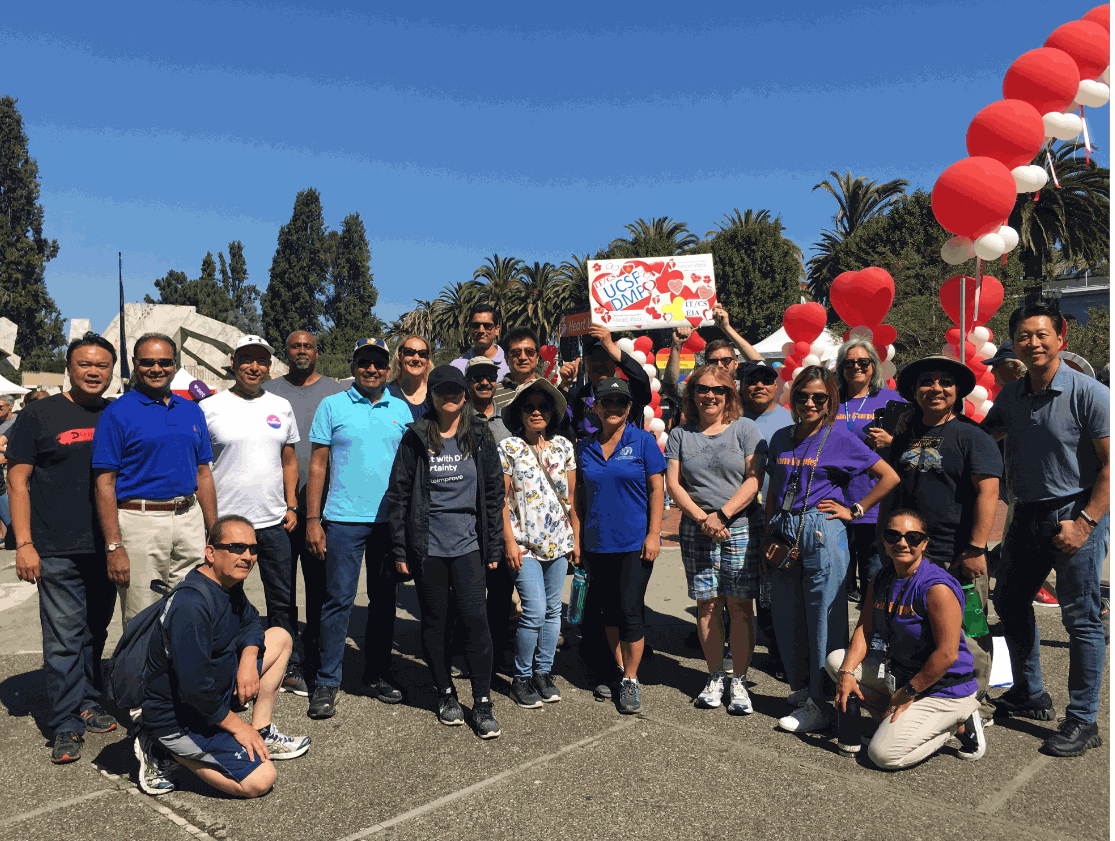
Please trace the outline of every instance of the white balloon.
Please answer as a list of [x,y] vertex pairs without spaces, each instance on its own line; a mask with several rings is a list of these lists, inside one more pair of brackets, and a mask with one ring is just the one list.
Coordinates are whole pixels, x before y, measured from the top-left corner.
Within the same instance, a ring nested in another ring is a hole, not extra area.
[[895,346],[891,344],[887,346],[886,353],[886,357],[884,361],[893,361],[896,353]]
[[997,351],[997,347],[993,342],[988,341],[981,346],[979,350],[979,355],[983,358],[991,358]]
[[985,400],[978,408],[979,412],[985,415],[989,413],[993,405],[993,401],[989,400]]
[[958,265],[968,260],[973,256],[972,247],[972,241],[964,237],[954,236],[947,241],[942,245],[941,252],[942,259],[949,265]]
[[810,353],[818,357],[820,360],[823,356],[828,347],[822,342],[818,340],[812,343]]
[[895,376],[896,371],[896,367],[892,361],[883,361],[880,368],[882,374],[885,379],[889,379]]
[[1003,240],[1006,247],[1004,253],[1012,251],[1019,244],[1019,235],[1017,231],[1010,226],[1004,225],[999,228],[997,233]]
[[1106,84],[1110,86],[1110,64],[1106,70],[1100,75],[1099,80]]
[[629,338],[621,338],[616,343],[618,348],[629,355],[631,355],[634,350],[634,340]]
[[657,393],[661,392],[661,382],[657,377],[653,377],[651,381],[651,388],[652,392]]
[[647,363],[642,366],[648,377],[652,379],[657,376],[657,370],[654,364]]
[[850,332],[850,339],[857,339],[869,341],[873,338],[873,334],[870,328],[864,325],[860,325],[853,328]]
[[1071,140],[1077,137],[1082,131],[1082,123],[1080,117],[1071,113],[1065,113],[1049,112],[1043,116],[1046,137],[1050,137],[1061,140]]
[[650,422],[650,429],[656,436],[662,434],[665,430],[665,422],[660,418],[653,418]]
[[1020,194],[1034,192],[1040,188],[1037,182],[1036,175],[1033,170],[1042,168],[1029,165],[1015,167],[1011,172],[1016,184],[1016,191]]
[[820,365],[820,361],[819,357],[811,353],[801,359],[803,367],[810,366],[815,366]]
[[656,440],[658,445],[663,448],[665,447],[668,442],[669,437],[664,431],[659,434],[658,435]]
[[653,416],[649,419],[644,419],[643,424],[643,429],[649,432],[651,431],[651,425],[653,420]]
[[641,366],[647,364],[647,357],[645,353],[639,350],[634,350],[629,352],[629,356],[637,362]]
[[804,366],[800,366],[795,368],[793,372],[791,380],[795,379],[804,370]]
[[978,326],[969,331],[968,339],[978,346],[981,346],[990,340],[991,333],[986,327]]
[[974,245],[976,256],[986,260],[991,260],[1001,256],[1006,251],[1006,246],[1002,237],[995,233],[987,233],[975,240]]
[[966,399],[970,400],[975,406],[979,406],[988,399],[988,394],[986,388],[977,384]]
[[1082,80],[1079,85],[1078,92],[1075,100],[1076,104],[1088,107],[1102,107],[1110,100],[1110,89],[1106,83],[1092,80]]
[[1049,182],[1049,176],[1044,167],[1037,165],[1031,165],[1028,167],[1031,172],[1031,181],[1035,186],[1035,190],[1041,189]]
[[782,351],[784,358],[792,355],[794,348],[794,342],[786,342],[782,347]]
[[651,406],[648,405],[643,407],[643,411],[644,421],[648,421],[654,417],[654,413]]

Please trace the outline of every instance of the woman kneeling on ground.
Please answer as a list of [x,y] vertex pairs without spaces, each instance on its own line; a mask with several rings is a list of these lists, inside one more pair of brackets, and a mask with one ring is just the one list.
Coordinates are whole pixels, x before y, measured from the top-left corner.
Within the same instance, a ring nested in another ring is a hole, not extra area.
[[[953,734],[961,741],[960,758],[971,761],[980,759],[986,751],[972,655],[964,640],[961,628],[965,597],[959,582],[943,568],[922,559],[927,540],[924,518],[912,510],[902,509],[888,515],[883,533],[886,551],[894,564],[873,575],[859,622],[847,651],[833,651],[826,664],[829,673],[837,682],[836,707],[843,712],[851,694],[862,700],[879,726],[870,742],[867,755],[875,765],[888,770],[907,768],[934,754]],[[886,651],[868,650],[867,639],[878,633],[886,646]]]

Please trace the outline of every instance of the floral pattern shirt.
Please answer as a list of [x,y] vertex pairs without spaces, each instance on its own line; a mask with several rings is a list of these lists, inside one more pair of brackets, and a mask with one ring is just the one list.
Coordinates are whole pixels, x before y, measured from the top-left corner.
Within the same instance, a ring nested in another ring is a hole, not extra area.
[[504,474],[511,477],[511,492],[508,498],[511,525],[516,541],[524,550],[524,555],[546,561],[569,555],[573,551],[574,537],[568,518],[549,484],[539,471],[539,458],[545,467],[565,504],[570,505],[567,473],[576,470],[574,445],[565,437],[555,436],[536,460],[528,443],[516,436],[500,441],[498,447]]

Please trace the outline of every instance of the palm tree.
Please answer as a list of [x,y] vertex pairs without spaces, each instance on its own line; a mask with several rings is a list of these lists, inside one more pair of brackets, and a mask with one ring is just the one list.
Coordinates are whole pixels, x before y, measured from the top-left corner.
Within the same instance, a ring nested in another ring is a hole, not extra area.
[[[734,228],[741,228],[764,223],[771,223],[770,211],[765,209],[757,211],[748,208],[741,216],[739,209],[734,207],[734,214],[724,214],[725,222],[717,223],[717,229],[706,232],[705,237],[710,238],[714,236],[719,232],[730,230]],[[780,216],[775,221],[781,226]]]
[[588,266],[589,254],[579,255],[571,254],[571,260],[563,261],[557,270],[557,277],[554,282],[554,305],[561,308],[557,311],[581,311],[589,309],[589,273]]
[[522,271],[522,279],[518,287],[518,303],[519,324],[532,327],[538,333],[542,344],[546,344],[560,311],[555,305],[555,291],[561,287],[557,282],[558,270],[554,265],[548,262],[541,264],[536,261],[532,266],[525,266]]
[[458,348],[462,352],[468,347],[469,339],[467,323],[469,311],[476,298],[475,291],[468,282],[458,282],[444,286],[435,304],[432,316],[433,328],[445,346]]
[[412,334],[426,337],[435,343],[439,343],[433,324],[433,315],[435,308],[435,303],[428,300],[413,299],[416,305],[415,309],[402,314],[396,321],[392,322],[387,331],[389,337],[396,339]]
[[687,249],[698,244],[699,238],[689,231],[685,223],[675,222],[668,217],[657,217],[648,222],[641,218],[625,226],[631,235],[629,239],[617,238],[608,246],[609,256],[618,257],[643,257],[666,256],[681,254]]
[[502,258],[497,254],[486,258],[486,264],[474,271],[473,280],[466,284],[475,301],[483,300],[490,304],[493,308],[497,323],[507,325],[518,315],[515,309],[517,290],[523,265],[522,261],[514,257]]
[[[1082,145],[1079,141],[1060,145],[1053,159],[1053,166],[1060,183],[1060,189],[1050,183],[1035,196],[1020,194],[1007,223],[1019,233],[1020,253],[1026,277],[1036,279],[1051,275],[1057,261],[1082,268],[1093,268],[1109,258],[1110,173],[1108,168],[1085,163],[1076,156]],[[1043,153],[1033,163],[1041,166],[1044,157]]]

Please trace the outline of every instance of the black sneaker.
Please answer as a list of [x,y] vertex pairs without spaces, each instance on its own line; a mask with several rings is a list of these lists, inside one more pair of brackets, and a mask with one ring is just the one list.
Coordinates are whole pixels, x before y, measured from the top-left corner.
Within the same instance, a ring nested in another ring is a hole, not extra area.
[[1052,700],[1048,693],[1044,691],[1038,696],[1024,697],[1012,688],[999,697],[992,700],[998,716],[1003,717],[1011,716],[1036,720],[1051,721],[1055,719],[1055,711]]
[[387,704],[397,704],[403,701],[403,695],[401,691],[386,680],[382,678],[375,678],[369,679],[365,678],[363,682],[368,693],[381,702]]
[[54,739],[51,760],[54,764],[65,764],[76,761],[80,758],[81,750],[84,740],[80,734],[71,731],[57,733]]
[[537,691],[531,679],[515,676],[512,681],[510,696],[514,703],[521,707],[530,709],[543,707],[543,698]]
[[333,717],[336,711],[336,701],[339,687],[333,686],[317,686],[314,691],[309,706],[307,716],[313,719],[323,719]]
[[295,668],[289,670],[280,685],[280,691],[293,694],[302,697],[309,697],[309,688],[300,669]]
[[961,743],[962,747],[958,752],[960,758],[969,761],[977,761],[985,755],[986,749],[986,742],[979,708],[964,722],[964,733],[956,733],[956,737]]
[[633,679],[622,678],[619,690],[618,710],[623,714],[633,714],[638,712],[641,708],[641,702],[639,696],[639,689],[637,680]]
[[85,721],[86,732],[97,733],[105,733],[110,732],[116,729],[118,725],[117,720],[99,705],[95,705],[80,713],[81,718]]
[[502,735],[498,723],[494,716],[492,704],[489,697],[485,696],[475,699],[472,712],[474,725],[478,736],[482,739],[492,739]]
[[1043,753],[1060,757],[1074,757],[1081,756],[1089,749],[1102,745],[1102,739],[1098,733],[1098,726],[1095,722],[1088,724],[1072,716],[1068,716],[1061,724],[1058,732],[1045,740],[1040,750]]
[[618,687],[623,675],[622,670],[616,665],[615,670],[610,678],[601,679],[598,684],[594,687],[594,699],[597,701],[606,701],[613,700],[618,693]]
[[561,695],[560,691],[556,686],[550,673],[535,673],[533,677],[534,686],[544,702],[549,703],[557,702],[561,700]]
[[441,723],[448,726],[458,726],[464,724],[464,716],[463,711],[454,692],[451,690],[440,695],[438,706],[438,718]]

